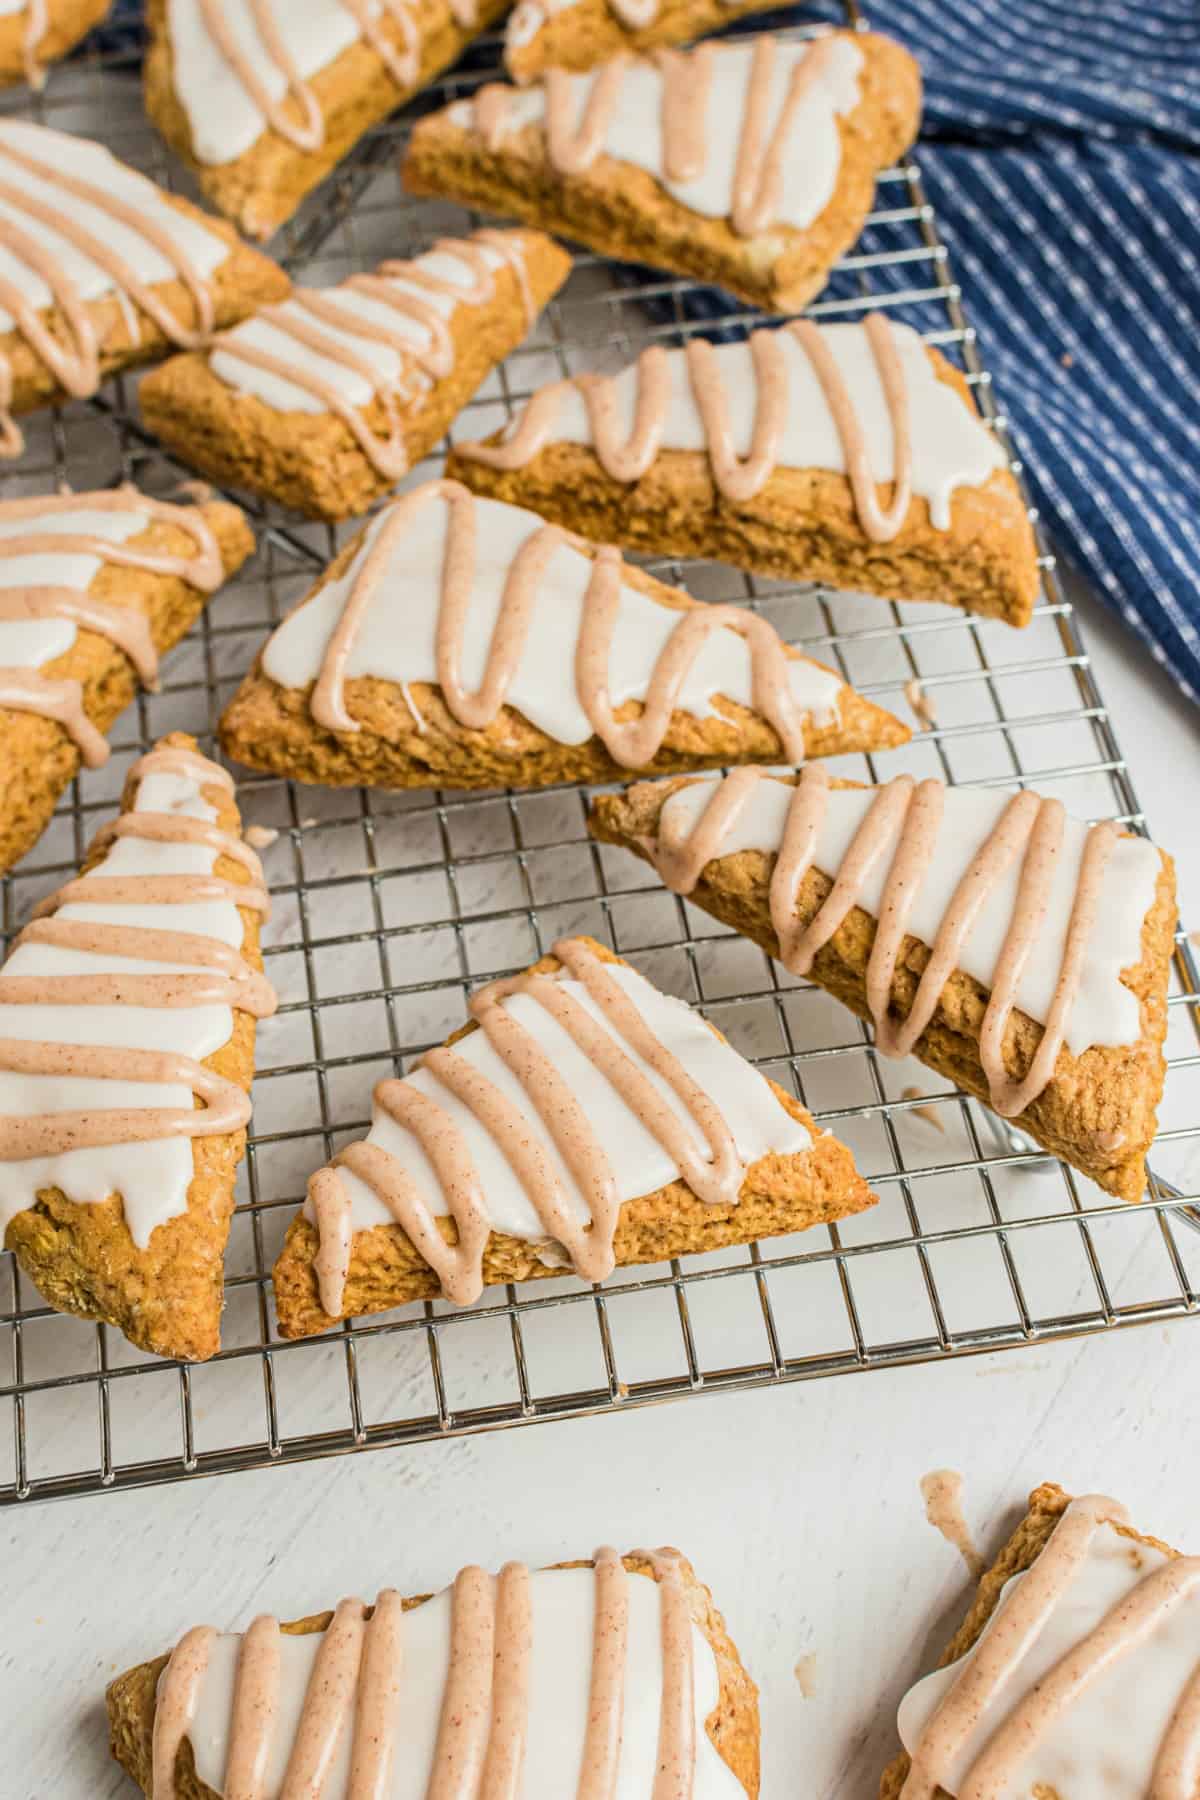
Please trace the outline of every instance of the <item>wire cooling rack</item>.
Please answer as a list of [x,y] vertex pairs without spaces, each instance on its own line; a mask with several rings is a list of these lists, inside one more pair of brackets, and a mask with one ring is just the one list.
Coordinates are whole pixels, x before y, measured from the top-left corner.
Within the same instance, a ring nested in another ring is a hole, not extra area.
[[[254,1123],[228,1255],[224,1349],[212,1363],[190,1369],[141,1355],[113,1331],[50,1313],[7,1255],[0,1255],[0,1389],[13,1429],[0,1450],[0,1503],[91,1493],[637,1406],[673,1398],[928,1361],[1196,1313],[1200,1243],[1186,1198],[1198,1188],[1197,972],[1181,935],[1171,999],[1171,1071],[1150,1192],[1143,1208],[1119,1206],[914,1063],[882,1062],[848,1013],[664,891],[631,859],[587,840],[585,790],[408,796],[313,789],[250,776],[239,790],[246,821],[279,833],[264,855],[274,903],[265,949],[282,1007],[260,1031]],[[591,931],[705,1014],[850,1144],[881,1202],[862,1218],[744,1249],[618,1273],[601,1291],[568,1279],[494,1290],[473,1310],[415,1305],[314,1340],[285,1345],[274,1332],[269,1269],[311,1171],[368,1122],[371,1086],[460,1024],[473,985],[529,963],[564,931]],[[1029,631],[927,608],[753,580],[715,565],[652,564],[702,597],[750,603],[861,689],[902,713],[921,697],[936,716],[904,753],[842,759],[838,771],[872,780],[904,768],[980,785],[1034,782],[1088,817],[1112,816],[1141,831],[1144,817],[1051,557],[1043,555],[1044,594]],[[259,554],[167,661],[162,692],[142,697],[115,730],[112,762],[78,782],[38,847],[2,885],[6,938],[73,868],[93,830],[110,816],[130,761],[163,731],[184,727],[205,741],[264,635],[301,596],[344,536],[255,506]],[[463,437],[491,431],[532,388],[557,373],[622,364],[650,340],[677,342],[693,328],[698,297],[688,284],[581,256],[568,288],[458,422]],[[882,304],[963,364],[985,416],[1005,431],[915,164],[885,174],[868,230],[811,313],[835,318]],[[292,272],[328,281],[468,224],[461,209],[406,199],[395,171],[411,111],[371,135],[276,242]],[[6,493],[131,479],[165,494],[185,475],[139,428],[134,381],[116,381],[98,400],[31,421],[29,454],[3,481]],[[164,183],[187,187],[140,111],[137,43],[126,42],[58,71],[31,107],[46,122],[93,134]],[[494,39],[422,99],[426,107],[466,91],[496,66]],[[724,311],[723,329],[740,330],[751,315]]]

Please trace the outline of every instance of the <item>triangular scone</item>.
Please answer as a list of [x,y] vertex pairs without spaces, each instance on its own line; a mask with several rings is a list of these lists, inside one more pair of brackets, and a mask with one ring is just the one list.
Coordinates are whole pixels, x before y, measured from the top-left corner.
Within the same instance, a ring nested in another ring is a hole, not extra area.
[[328,289],[295,288],[290,297],[224,334],[209,350],[173,358],[143,382],[138,395],[146,423],[173,451],[208,476],[272,498],[311,517],[338,521],[364,511],[431,451],[490,371],[519,344],[571,270],[570,255],[541,232],[481,230],[469,237],[442,239],[427,253],[409,262],[390,261]]
[[1028,1510],[993,1563],[984,1570],[967,1615],[932,1672],[907,1692],[899,1708],[900,1736],[908,1747],[883,1771],[879,1800],[898,1800],[913,1793],[948,1800],[969,1793],[1049,1795],[1109,1792],[1114,1796],[1195,1794],[1197,1634],[1196,1561],[1134,1528],[1123,1505],[1098,1493],[1074,1499],[1054,1483],[1043,1483],[1029,1495]]
[[[372,1130],[310,1179],[305,1209],[293,1220],[273,1274],[279,1329],[289,1339],[324,1331],[343,1317],[373,1313],[437,1294],[468,1305],[489,1285],[559,1275],[572,1268],[583,1280],[603,1281],[615,1266],[654,1262],[794,1232],[861,1212],[875,1202],[847,1148],[818,1128],[797,1100],[753,1068],[710,1024],[588,937],[556,942],[553,953],[510,981],[493,983],[473,996],[472,1022],[400,1080],[387,1078],[375,1087]],[[678,1099],[671,1104],[632,1058],[655,1069]]]
[[156,686],[159,655],[184,637],[214,590],[246,560],[255,543],[242,512],[222,500],[188,506],[159,502],[126,488],[0,502],[0,869],[8,868],[30,848],[49,823],[60,795],[82,765],[99,766],[110,754],[103,735],[133,698],[139,681]]
[[642,55],[664,46],[689,43],[751,13],[771,10],[772,0],[519,0],[505,22],[504,62],[509,75],[520,86],[541,77],[549,67],[578,72],[593,68],[623,52]]
[[0,16],[0,88],[25,82],[35,89],[43,85],[47,67],[65,57],[109,11],[113,0],[25,0]]
[[617,552],[592,549],[521,509],[477,498],[458,484],[436,481],[391,504],[338,557],[316,588],[273,634],[223,716],[220,741],[231,756],[252,767],[324,785],[483,788],[611,779],[632,769],[663,771],[841,753],[903,743],[910,734],[901,721],[859,695],[830,670],[783,645],[770,623],[741,608],[706,605],[622,562]]
[[879,35],[835,32],[807,41],[767,35],[721,41],[633,60],[621,55],[582,75],[551,68],[540,82],[521,90],[492,83],[415,124],[401,172],[411,193],[446,197],[564,235],[602,253],[715,283],[766,311],[794,311],[821,291],[837,258],[855,242],[872,208],[876,177],[915,139],[921,110],[919,65],[900,45]]
[[[93,395],[107,375],[156,360],[172,347],[191,348],[289,291],[289,278],[271,259],[241,243],[231,227],[157,185],[113,156],[102,144],[13,118],[0,120],[0,176],[6,192],[5,277],[24,304],[20,314],[6,301],[6,327],[0,330],[0,459],[19,455],[24,443],[14,418],[55,402]],[[54,211],[55,229],[46,239],[46,206]]]
[[169,145],[188,162],[206,199],[251,238],[264,239],[291,217],[301,203],[371,129],[458,59],[464,49],[504,13],[508,0],[432,0],[418,9],[408,0],[257,0],[251,10],[237,0],[148,0],[151,40],[143,68],[146,111]]
[[1014,1121],[1040,1144],[1121,1199],[1139,1201],[1165,1075],[1166,1000],[1176,918],[1173,859],[1142,838],[1069,819],[1059,802],[1030,793],[954,788],[905,776],[876,789],[829,781],[820,765],[810,765],[797,783],[753,769],[718,779],[643,784],[596,799],[589,823],[594,837],[633,851],[654,865],[669,886],[874,1022],[881,1051],[914,1055]]
[[178,732],[163,739],[130,772],[120,817],[94,839],[82,873],[41,904],[0,970],[0,1239],[54,1308],[116,1325],[138,1347],[173,1359],[204,1360],[219,1348],[223,1261],[250,1104],[256,1020],[274,1011],[274,995],[263,974],[257,938],[268,903],[258,860],[243,842],[231,778],[196,751],[193,739]]
[[[462,1764],[504,1775],[503,1791],[531,1800],[561,1800],[570,1793],[652,1795],[657,1769],[695,1770],[675,1794],[759,1796],[760,1739],[758,1695],[711,1595],[678,1550],[618,1552],[603,1547],[594,1556],[534,1571],[510,1561],[496,1578],[470,1565],[441,1593],[404,1599],[386,1587],[370,1608],[360,1599],[285,1625],[264,1614],[243,1634],[224,1635],[201,1625],[185,1634],[173,1651],[116,1676],[106,1693],[112,1755],[152,1800],[204,1800],[269,1791],[235,1779],[263,1763],[271,1793],[298,1792],[350,1793],[344,1774],[353,1763],[356,1794],[447,1794],[446,1773]],[[318,1774],[327,1727],[337,1745],[325,1784]],[[500,1792],[491,1780],[455,1792]],[[255,1700],[239,1708],[234,1690]]]
[[811,580],[904,601],[940,601],[1025,626],[1039,588],[1036,543],[1023,501],[1000,444],[980,418],[963,374],[909,328],[875,313],[862,323],[819,326],[805,320],[722,345],[696,339],[680,350],[654,346],[616,376],[580,375],[539,389],[508,428],[481,444],[456,445],[446,471],[481,493],[523,504],[596,540],[613,539],[633,551],[719,560],[769,576]]

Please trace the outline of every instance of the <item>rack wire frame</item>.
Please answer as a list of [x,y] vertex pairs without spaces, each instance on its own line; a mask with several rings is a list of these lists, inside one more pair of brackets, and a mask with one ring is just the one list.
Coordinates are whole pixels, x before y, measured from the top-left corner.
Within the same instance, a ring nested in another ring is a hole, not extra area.
[[[1168,1106],[1144,1206],[1116,1204],[951,1088],[927,1092],[928,1070],[880,1062],[859,1023],[586,837],[587,790],[406,796],[312,789],[252,776],[239,785],[245,817],[279,832],[266,858],[276,915],[264,948],[284,1003],[261,1035],[256,1110],[229,1252],[225,1346],[213,1363],[189,1368],[140,1355],[111,1330],[51,1313],[6,1253],[0,1260],[0,1397],[12,1418],[10,1466],[0,1447],[0,1504],[98,1493],[642,1406],[677,1398],[946,1359],[1196,1314],[1200,1242],[1196,1235],[1200,984],[1186,934],[1179,933],[1170,1006]],[[350,1324],[325,1338],[286,1343],[274,1331],[269,1266],[308,1173],[366,1123],[371,1085],[454,1028],[474,985],[532,961],[564,930],[588,929],[694,1003],[854,1147],[881,1204],[864,1218],[731,1252],[621,1272],[601,1289],[565,1279],[495,1290],[467,1312],[432,1302]],[[1044,593],[1027,634],[940,608],[903,607],[668,561],[648,566],[698,593],[766,609],[790,636],[884,704],[924,698],[938,707],[902,759],[847,758],[846,771],[874,779],[903,765],[982,785],[1037,785],[1074,796],[1075,809],[1144,832],[1145,819],[1053,558],[1041,542]],[[161,693],[142,696],[114,731],[112,764],[77,781],[41,843],[2,884],[2,933],[9,940],[39,897],[67,876],[113,803],[128,763],[164,730],[183,726],[211,747],[216,719],[258,644],[346,538],[252,502],[260,553],[168,660]],[[384,254],[409,255],[466,218],[460,209],[404,199],[394,169],[410,120],[493,74],[499,45],[489,38],[415,104],[366,138],[275,243],[291,272],[331,280]],[[625,362],[648,340],[679,342],[705,322],[690,315],[690,284],[581,254],[571,284],[454,428],[465,438],[490,430],[551,373]],[[960,361],[980,407],[1012,457],[1012,446],[914,159],[884,174],[867,232],[810,315],[856,317],[871,304],[917,316],[926,339]],[[187,476],[140,428],[133,380],[115,381],[95,400],[31,422],[29,455],[4,482],[8,492],[133,480],[162,493]],[[130,42],[66,66],[23,110],[68,129],[88,130],[169,187],[188,185],[145,122],[134,86],[140,48]],[[753,314],[729,312],[723,330],[749,326]]]

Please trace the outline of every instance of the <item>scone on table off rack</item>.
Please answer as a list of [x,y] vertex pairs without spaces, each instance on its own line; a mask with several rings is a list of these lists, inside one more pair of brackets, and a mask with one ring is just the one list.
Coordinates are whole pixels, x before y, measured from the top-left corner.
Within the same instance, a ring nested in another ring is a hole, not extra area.
[[552,953],[515,978],[490,983],[472,996],[470,1023],[444,1045],[426,1053],[408,1076],[376,1085],[370,1134],[346,1146],[309,1180],[307,1204],[291,1223],[273,1275],[279,1331],[286,1338],[308,1337],[346,1319],[441,1295],[459,1306],[471,1305],[488,1285],[575,1273],[587,1282],[603,1281],[615,1268],[740,1245],[858,1214],[875,1203],[847,1148],[815,1124],[797,1100],[759,1072],[685,1002],[669,997],[593,939],[559,939]]
[[364,511],[435,447],[455,417],[495,366],[520,344],[571,270],[569,253],[539,231],[483,229],[467,237],[441,239],[427,252],[409,261],[389,261],[329,289],[296,287],[284,303],[269,307],[199,351],[173,358],[143,381],[138,395],[147,426],[184,461],[214,479],[272,498],[309,516],[338,522]]
[[328,786],[483,788],[608,780],[635,770],[664,772],[750,761],[794,760],[899,745],[910,736],[904,723],[848,686],[835,672],[784,644],[769,621],[742,607],[704,604],[623,561],[616,549],[596,549],[521,509],[480,498],[445,480],[424,485],[382,509],[269,639],[220,720],[220,737],[228,756],[259,770]]
[[465,48],[504,14],[506,0],[147,0],[151,41],[144,64],[145,108],[169,145],[188,162],[207,201],[254,239],[265,239],[281,226],[366,133],[458,59]]
[[974,1601],[936,1669],[908,1691],[899,1708],[899,1733],[905,1748],[881,1777],[880,1800],[966,1800],[967,1795],[1052,1796],[1067,1800],[1100,1793],[1112,1800],[1194,1800],[1200,1739],[1200,1557],[1184,1555],[1134,1528],[1123,1505],[1099,1494],[1074,1498],[1047,1482],[1031,1493],[1026,1516],[982,1578]]
[[511,79],[521,86],[541,76],[550,66],[577,72],[587,70],[624,52],[643,54],[665,46],[688,43],[752,13],[771,11],[786,0],[518,0],[505,23],[504,63]]
[[796,310],[821,290],[837,258],[857,240],[873,204],[876,177],[915,139],[921,110],[918,64],[898,44],[877,35],[835,32],[806,41],[771,36],[721,41],[636,59],[621,55],[582,75],[550,68],[538,83],[519,89],[493,83],[415,124],[402,168],[404,183],[415,194],[442,196],[566,235],[600,252],[717,284],[763,310]]
[[8,0],[0,10],[0,88],[25,82],[37,90],[44,84],[47,67],[65,57],[109,11],[113,0]]
[[[0,120],[0,176],[14,221],[5,234],[5,277],[11,287],[0,307],[0,459],[16,457],[24,446],[15,418],[64,399],[91,397],[108,375],[155,360],[172,347],[191,348],[289,290],[289,278],[269,258],[241,243],[232,229],[123,164],[99,143],[10,117]],[[39,235],[51,216],[53,237]]]
[[1165,1077],[1167,995],[1176,921],[1174,864],[1165,851],[1106,822],[1090,827],[1069,817],[1060,801],[1030,792],[953,787],[904,775],[875,788],[834,780],[815,762],[794,778],[750,768],[728,775],[642,784],[595,799],[588,823],[593,836],[648,860],[669,888],[752,940],[796,975],[808,977],[872,1023],[881,1053],[917,1056],[1121,1200],[1140,1201]]
[[185,506],[153,500],[129,486],[101,491],[0,501],[0,869],[9,868],[30,849],[49,823],[60,796],[82,766],[99,767],[110,755],[104,734],[134,697],[138,683],[156,687],[160,654],[183,638],[214,591],[253,552],[254,539],[240,510],[223,500]]
[[274,1011],[275,997],[263,973],[257,940],[268,901],[258,860],[242,840],[232,780],[183,734],[171,734],[132,767],[119,817],[95,836],[81,873],[40,904],[0,970],[0,1240],[53,1308],[117,1326],[137,1347],[168,1358],[203,1360],[218,1350],[225,1249],[249,1112],[256,1021]]
[[[678,1550],[599,1550],[592,1557],[536,1570],[511,1561],[494,1577],[475,1565],[462,1568],[449,1589],[408,1599],[385,1587],[369,1608],[358,1598],[284,1626],[263,1614],[244,1633],[222,1634],[204,1625],[188,1631],[172,1652],[119,1674],[106,1691],[112,1755],[152,1800],[208,1800],[253,1794],[520,1795],[526,1800],[655,1793],[709,1800],[758,1800],[760,1737],[758,1695],[711,1595]],[[456,1777],[462,1769],[471,1775],[468,1791]]]
[[1000,443],[979,415],[963,373],[908,327],[875,312],[861,322],[822,326],[805,320],[718,345],[696,337],[677,350],[654,344],[617,375],[580,374],[539,389],[507,426],[482,443],[457,443],[446,471],[481,493],[527,506],[587,537],[653,555],[704,557],[771,577],[813,581],[902,601],[940,601],[1021,626],[1028,624],[1040,584],[1036,542],[1024,503]]

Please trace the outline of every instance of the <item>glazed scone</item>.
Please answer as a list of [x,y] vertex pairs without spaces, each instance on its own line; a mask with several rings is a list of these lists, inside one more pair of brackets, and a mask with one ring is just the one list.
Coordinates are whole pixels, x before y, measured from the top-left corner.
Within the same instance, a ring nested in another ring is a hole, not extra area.
[[[438,1295],[467,1306],[489,1285],[574,1273],[596,1283],[615,1268],[744,1244],[857,1214],[875,1203],[847,1148],[817,1128],[803,1106],[747,1063],[698,1013],[662,992],[593,939],[559,939],[552,954],[511,980],[491,983],[471,999],[471,1024],[424,1057],[407,1078],[383,1080],[375,1088],[371,1131],[310,1178],[306,1206],[293,1221],[273,1273],[278,1325],[284,1338],[309,1336],[345,1319]],[[677,1098],[669,1104],[641,1066],[649,1065]]]
[[908,727],[846,685],[837,674],[784,645],[769,622],[740,607],[706,605],[623,562],[615,550],[597,551],[520,509],[477,498],[457,483],[429,482],[381,511],[270,638],[221,719],[220,737],[227,754],[251,767],[327,786],[484,788],[608,780],[632,769],[666,771],[882,748],[907,741]]
[[[637,60],[620,56],[583,75],[550,68],[540,82],[519,90],[494,83],[416,123],[404,161],[403,180],[412,193],[441,196],[566,235],[602,253],[713,282],[766,311],[797,310],[822,289],[837,258],[857,240],[873,203],[876,177],[915,139],[921,110],[918,65],[900,46],[881,36],[844,32],[804,41],[772,37],[723,41]],[[788,93],[767,133],[768,95]]]
[[145,108],[168,144],[188,162],[207,200],[252,239],[267,239],[368,131],[457,60],[465,48],[505,12],[507,0],[388,0],[370,6],[356,0],[255,0],[252,8],[230,0],[149,0],[150,46],[144,63]]
[[141,383],[140,402],[147,426],[180,457],[210,477],[276,500],[310,517],[339,521],[364,511],[431,450],[490,371],[521,342],[544,306],[567,278],[572,260],[552,239],[533,231],[482,231],[463,239],[444,239],[412,262],[387,262],[330,290],[296,288],[283,304],[264,310],[202,351],[173,358]]
[[0,88],[24,82],[37,90],[44,84],[47,67],[65,57],[109,11],[112,0],[0,0]]
[[[670,1792],[700,1800],[756,1799],[759,1792],[759,1696],[708,1590],[677,1550],[618,1552],[604,1547],[592,1558],[536,1571],[508,1562],[496,1578],[470,1565],[442,1593],[403,1600],[395,1589],[383,1589],[371,1608],[358,1599],[287,1625],[262,1614],[243,1635],[193,1627],[170,1654],[128,1670],[110,1683],[106,1695],[112,1755],[152,1800],[213,1800],[256,1792],[303,1792],[346,1793],[352,1766],[365,1795],[449,1793],[445,1778],[461,1757],[476,1774],[469,1792],[520,1793],[524,1800],[559,1800],[566,1793],[649,1796],[664,1766],[674,1777]],[[240,1779],[261,1762],[266,1781],[250,1788]],[[238,1706],[234,1687],[260,1703]],[[327,1778],[315,1773],[328,1756]]]
[[941,601],[1022,626],[1028,623],[1039,588],[1037,549],[1028,514],[999,442],[980,418],[963,374],[909,328],[874,313],[861,323],[820,326],[806,320],[721,345],[694,338],[683,350],[652,346],[617,376],[582,375],[542,387],[506,429],[482,443],[457,445],[446,470],[481,493],[522,504],[593,539],[651,554],[708,558],[772,577],[807,579],[900,601]]
[[269,906],[256,856],[242,843],[232,780],[182,733],[164,738],[130,773],[119,818],[95,837],[81,874],[41,904],[0,970],[0,1241],[57,1310],[113,1324],[137,1347],[170,1358],[203,1360],[218,1350],[224,1250],[233,1208],[236,1169],[244,1150],[257,1021],[275,1009],[258,950],[259,923]]
[[1120,1199],[1140,1201],[1165,1073],[1166,1002],[1176,917],[1172,859],[1142,838],[1069,819],[1056,799],[901,778],[877,788],[832,782],[815,763],[796,782],[755,770],[737,771],[728,778],[643,784],[595,800],[588,826],[596,838],[632,850],[654,866],[667,884],[871,1021],[883,1054],[916,1055]]
[[[12,458],[24,448],[16,417],[69,397],[88,397],[113,373],[158,359],[169,347],[192,347],[289,291],[289,279],[270,259],[242,244],[229,226],[160,188],[95,142],[12,118],[0,119],[0,177],[11,192],[5,204],[18,216],[13,232],[5,234],[6,276],[26,309],[18,319],[9,307],[0,307],[0,457]],[[54,215],[57,236],[47,244],[37,236],[48,203]],[[70,258],[57,251],[58,236],[70,244]]]
[[1142,1800],[1151,1795],[1187,1800],[1195,1792],[1195,1760],[1200,1728],[1200,1562],[1133,1528],[1122,1505],[1098,1494],[1074,1499],[1048,1482],[1031,1493],[1027,1514],[994,1563],[982,1576],[974,1603],[937,1667],[906,1694],[898,1712],[904,1750],[883,1773],[880,1800],[955,1800],[967,1792],[1074,1800],[1102,1792],[1112,1800]]
[[518,0],[505,25],[504,62],[511,79],[521,86],[541,76],[548,67],[585,71],[623,52],[643,55],[660,47],[691,42],[751,13],[773,10],[772,0]]
[[255,542],[243,514],[231,504],[176,505],[154,501],[129,488],[0,502],[0,867],[7,869],[30,849],[50,821],[59,798],[82,765],[99,766],[109,755],[103,734],[132,700],[139,682],[157,685],[158,656],[184,637],[211,595],[251,554]]

